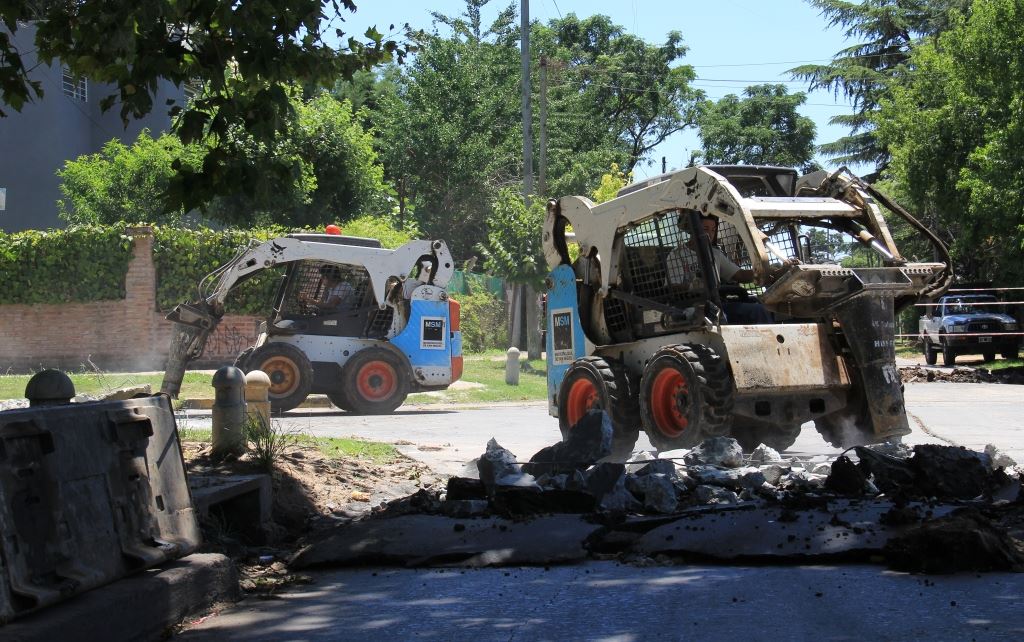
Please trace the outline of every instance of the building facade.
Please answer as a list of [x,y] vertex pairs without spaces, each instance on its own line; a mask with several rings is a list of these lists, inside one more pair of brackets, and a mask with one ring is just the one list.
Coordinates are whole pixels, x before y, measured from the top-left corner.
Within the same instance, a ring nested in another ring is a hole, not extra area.
[[12,39],[31,78],[42,83],[44,98],[26,104],[20,113],[5,106],[6,118],[0,118],[0,190],[7,191],[0,215],[0,229],[6,232],[61,227],[64,223],[59,219],[57,201],[62,197],[56,172],[63,168],[65,162],[79,156],[98,152],[107,141],[116,138],[130,145],[144,128],[156,136],[171,128],[168,99],[179,105],[184,105],[185,91],[168,82],[161,82],[153,99],[154,110],[142,119],[130,121],[126,127],[121,120],[117,103],[105,113],[100,108],[100,100],[117,92],[116,86],[73,76],[57,61],[52,65],[40,65],[33,53],[36,28],[30,24],[21,24]]

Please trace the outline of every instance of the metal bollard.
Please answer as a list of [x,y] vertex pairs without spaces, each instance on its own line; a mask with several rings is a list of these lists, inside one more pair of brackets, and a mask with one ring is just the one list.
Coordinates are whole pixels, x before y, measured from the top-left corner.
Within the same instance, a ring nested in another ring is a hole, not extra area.
[[228,455],[239,455],[245,452],[246,446],[245,428],[247,415],[244,394],[245,376],[241,369],[231,366],[226,366],[217,370],[212,379],[212,384],[215,389],[215,398],[212,410],[212,455],[219,458]]
[[75,389],[72,381],[64,372],[53,369],[45,369],[32,376],[26,386],[25,395],[32,407],[68,404],[75,395]]
[[515,386],[519,386],[520,360],[520,350],[513,346],[508,349],[506,355],[505,380],[506,384]]
[[250,421],[258,421],[265,427],[269,427],[271,408],[269,397],[270,378],[264,371],[254,370],[245,375],[245,398],[247,409],[247,414]]

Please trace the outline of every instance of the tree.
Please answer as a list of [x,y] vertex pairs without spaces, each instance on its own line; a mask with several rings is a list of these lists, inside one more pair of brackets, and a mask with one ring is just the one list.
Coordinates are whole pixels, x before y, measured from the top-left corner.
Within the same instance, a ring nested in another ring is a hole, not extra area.
[[806,171],[811,169],[816,129],[812,119],[799,115],[797,108],[805,102],[806,96],[801,92],[789,94],[783,84],[765,84],[747,87],[742,99],[731,93],[717,102],[706,101],[698,119],[700,137],[703,147],[699,160],[706,164],[735,164],[776,165],[801,168]]
[[158,207],[174,172],[172,165],[176,160],[194,166],[201,163],[202,152],[195,144],[186,148],[177,137],[165,135],[155,139],[144,129],[130,147],[115,139],[107,142],[99,153],[83,156],[67,162],[57,174],[61,180],[60,189],[65,198],[57,202],[61,218],[73,224],[113,224],[119,221],[146,222],[167,225],[179,225],[184,214],[183,210],[167,211]]
[[[518,189],[506,188],[501,190],[493,203],[493,212],[488,221],[487,241],[477,248],[485,258],[484,267],[493,273],[500,275],[516,287],[517,294],[513,296],[512,323],[510,334],[512,344],[522,347],[520,332],[525,329],[530,359],[539,358],[541,349],[538,330],[536,295],[548,271],[544,257],[540,231],[543,226],[546,211],[540,199],[533,199],[529,205],[525,204]],[[521,318],[520,311],[525,307],[525,324],[518,323]]]
[[[488,26],[480,14],[487,0],[468,0],[463,15],[452,17],[435,14],[436,30],[417,39],[417,58],[403,69],[391,68],[379,78],[372,100],[379,108],[372,116],[378,151],[403,216],[414,217],[428,236],[447,239],[460,259],[486,239],[491,205],[502,188],[520,185],[523,177],[520,102],[521,63],[515,5],[502,9]],[[682,127],[689,126],[699,93],[688,86],[694,71],[688,66],[672,66],[686,52],[677,33],[670,34],[663,46],[648,45],[601,16],[581,21],[571,14],[564,19],[531,26],[535,70],[542,54],[550,60],[547,195],[589,194],[614,162],[628,170],[647,155],[651,147]]]
[[[206,210],[207,218],[229,225],[272,224],[313,228],[328,223],[344,222],[364,214],[385,215],[390,209],[381,166],[377,164],[370,134],[361,128],[348,102],[340,102],[326,93],[305,102],[296,90],[290,95],[297,122],[290,136],[281,135],[264,144],[238,130],[228,132],[238,150],[245,150],[248,171],[257,173],[275,158],[288,158],[296,170],[288,183],[259,183],[258,176],[251,176],[252,188],[213,198]],[[144,131],[130,147],[114,140],[105,145],[102,152],[67,162],[58,174],[62,180],[61,189],[66,198],[60,202],[62,217],[71,222],[112,223],[124,219],[176,225],[182,219],[184,210],[162,211],[157,205],[175,177],[174,166],[200,167],[212,150],[200,144],[183,145],[178,138],[166,134],[155,140]]]
[[912,71],[901,86],[894,87],[891,99],[882,100],[880,111],[874,116],[879,139],[893,152],[889,174],[894,185],[930,226],[944,234],[955,262],[955,272],[964,278],[1016,285],[1024,276],[1023,232],[1019,213],[1024,210],[1024,158],[1020,153],[1024,140],[1024,8],[1018,0],[975,0],[969,14],[952,14],[949,29],[934,41],[916,46],[907,65]]
[[[179,86],[201,80],[206,88],[190,104],[170,106],[176,132],[184,144],[202,142],[210,147],[200,167],[176,164],[164,202],[169,212],[203,206],[217,196],[273,184],[283,186],[293,182],[297,170],[295,158],[270,157],[258,173],[251,170],[249,148],[231,132],[243,129],[259,146],[278,139],[296,122],[285,84],[296,83],[309,88],[333,86],[338,78],[350,78],[357,71],[388,60],[402,60],[407,50],[396,41],[387,41],[372,27],[361,41],[332,26],[343,20],[341,9],[356,11],[353,0],[254,0],[240,3],[221,0],[174,1],[36,2],[17,0],[0,5],[0,18],[7,33],[0,33],[0,101],[18,111],[29,101],[44,94],[40,83],[32,81],[8,33],[16,33],[22,21],[36,22],[35,55],[46,64],[58,59],[76,75],[115,85],[117,92],[101,101],[105,110],[119,104],[122,119],[138,118],[154,110],[153,99],[160,78]],[[330,35],[343,44],[337,47],[329,41]]]
[[303,227],[316,227],[329,223],[343,222],[363,214],[383,214],[390,210],[383,178],[383,168],[378,164],[371,134],[363,129],[348,102],[339,101],[325,92],[306,101],[295,92],[291,98],[296,120],[288,135],[282,135],[263,143],[242,132],[231,132],[240,148],[247,151],[247,165],[251,171],[258,172],[275,158],[289,158],[294,169],[291,182],[282,185],[257,183],[251,190],[240,190],[215,199],[209,209],[210,217],[227,224],[243,224],[248,220]]
[[617,164],[613,163],[611,166],[611,171],[602,175],[599,186],[593,191],[592,195],[594,203],[602,203],[616,197],[617,192],[628,184],[632,179],[632,174],[627,174],[621,170]]
[[806,0],[819,10],[829,26],[842,26],[845,37],[858,42],[839,51],[828,64],[809,64],[796,67],[789,72],[793,77],[808,81],[810,90],[827,89],[837,95],[841,94],[852,102],[854,113],[837,115],[830,119],[830,124],[848,126],[850,134],[838,140],[820,146],[820,150],[838,163],[872,163],[880,172],[889,161],[889,152],[875,135],[872,117],[893,82],[900,82],[913,45],[922,37],[935,35],[946,29],[953,9],[967,6],[971,0],[862,0],[858,3],[847,0]]
[[697,75],[691,66],[677,64],[688,52],[678,31],[669,32],[663,45],[650,44],[631,34],[605,16],[598,15],[580,20],[574,13],[550,22],[547,26],[535,25],[531,37],[539,52],[549,58],[552,78],[549,153],[552,194],[586,193],[613,162],[629,173],[647,158],[651,150],[671,135],[696,123],[696,108],[704,93],[690,86]]

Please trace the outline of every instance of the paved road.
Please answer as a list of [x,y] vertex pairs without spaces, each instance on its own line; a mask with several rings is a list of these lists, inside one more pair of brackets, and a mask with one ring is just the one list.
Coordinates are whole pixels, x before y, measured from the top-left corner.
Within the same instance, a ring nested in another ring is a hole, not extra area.
[[[286,590],[271,600],[248,599],[179,635],[188,641],[362,640],[374,636],[384,639],[486,640],[678,640],[689,639],[852,640],[859,639],[1024,640],[1024,574],[968,574],[924,578],[863,565],[762,567],[718,566],[623,566],[609,561],[562,567],[464,570],[349,569],[313,572],[314,585]],[[356,417],[337,412],[291,412],[282,425],[316,434],[410,442],[399,448],[444,473],[459,474],[492,436],[523,458],[558,439],[557,425],[541,403],[476,409],[406,409],[387,417]],[[1024,388],[1007,385],[924,383],[907,385],[906,398],[914,432],[906,442],[960,443],[978,449],[990,442],[1024,462]],[[837,452],[807,428],[788,454],[828,456]],[[198,427],[209,418],[195,413],[187,421]]]
[[605,561],[574,566],[475,570],[426,570],[364,569],[316,573],[316,584],[281,594],[273,601],[246,600],[229,612],[210,618],[178,637],[191,642],[306,640],[426,640],[465,641],[599,640],[623,642],[645,640],[773,640],[1024,640],[1024,574],[961,575],[923,578],[866,566],[733,567],[699,565],[639,568]]
[[[442,474],[464,474],[482,452],[491,436],[525,462],[537,450],[560,440],[556,419],[549,417],[544,403],[510,404],[481,408],[404,407],[393,415],[364,417],[333,410],[296,410],[279,420],[285,429],[326,436],[349,436],[385,442],[400,442],[398,449]],[[953,443],[979,449],[991,442],[1024,464],[1024,387],[998,384],[933,383],[907,383],[905,397],[914,434],[904,439],[908,443]],[[808,423],[787,455],[804,457],[817,456],[823,460],[840,452],[823,441]],[[209,427],[209,412],[190,412],[187,425]],[[649,441],[642,434],[636,448],[651,449]]]

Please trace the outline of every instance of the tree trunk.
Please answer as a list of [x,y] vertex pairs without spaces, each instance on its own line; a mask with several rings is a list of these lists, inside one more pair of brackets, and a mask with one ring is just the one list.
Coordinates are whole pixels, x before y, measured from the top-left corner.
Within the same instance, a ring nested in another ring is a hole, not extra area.
[[536,291],[531,285],[524,286],[525,293],[526,315],[526,326],[528,359],[540,359],[542,349],[539,328],[539,316],[538,295]]
[[522,349],[522,290],[523,286],[519,284],[513,284],[512,289],[512,294],[510,301],[511,331],[509,335],[510,345]]

